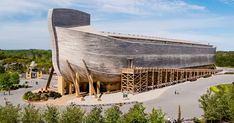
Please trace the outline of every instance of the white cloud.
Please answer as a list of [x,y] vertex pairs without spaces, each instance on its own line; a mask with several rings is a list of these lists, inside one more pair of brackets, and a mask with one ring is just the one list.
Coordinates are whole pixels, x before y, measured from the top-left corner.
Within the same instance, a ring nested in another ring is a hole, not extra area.
[[[78,8],[85,8],[88,10],[93,10],[91,14],[95,14],[92,17],[103,19],[104,14],[106,19],[121,14],[128,14],[137,15],[141,19],[127,20],[122,20],[120,17],[121,22],[115,21],[107,21],[103,22],[99,21],[93,21],[98,30],[138,34],[149,35],[172,38],[184,39],[209,42],[215,45],[220,49],[233,50],[233,46],[234,36],[231,34],[234,33],[234,24],[231,23],[234,17],[213,16],[206,13],[203,15],[198,15],[195,17],[183,16],[179,15],[178,17],[160,18],[160,16],[152,17],[152,14],[176,14],[178,13],[183,15],[187,12],[190,16],[195,10],[202,13],[208,8],[198,5],[189,3],[182,0],[51,0],[47,1],[41,0],[1,0],[0,7],[0,27],[1,25],[0,34],[0,48],[38,48],[47,49],[51,47],[47,26],[47,20],[45,17],[39,18],[41,14],[46,14],[46,11],[50,8],[59,7]],[[7,19],[1,22],[1,18],[15,17],[16,15],[21,16],[30,15],[30,19],[24,22],[6,22]],[[211,30],[218,30],[210,35],[210,31],[206,32],[203,30]],[[228,33],[219,31],[222,28],[230,31]],[[143,17],[148,17],[151,19],[142,19]],[[111,17],[107,13],[111,13]],[[148,15],[146,16],[140,16],[142,15]]]
[[47,0],[17,0],[19,1],[11,0],[1,0],[0,7],[0,16],[13,16],[21,14],[28,15],[34,15],[41,14],[42,11],[47,11],[49,7],[50,8],[59,7],[68,7],[85,6],[94,8],[97,10],[107,12],[114,12],[132,14],[146,14],[158,12],[183,12],[191,10],[195,10],[198,11],[203,10],[206,8],[203,6],[201,6],[187,3],[182,0],[84,0],[86,1],[80,0]]
[[18,1],[12,0],[1,0],[0,7],[0,16],[6,17],[10,16],[23,15],[35,15],[40,14],[44,11],[42,10],[46,11],[49,9],[47,8],[56,7],[67,7],[71,6],[74,2],[75,0],[40,0],[16,0]]

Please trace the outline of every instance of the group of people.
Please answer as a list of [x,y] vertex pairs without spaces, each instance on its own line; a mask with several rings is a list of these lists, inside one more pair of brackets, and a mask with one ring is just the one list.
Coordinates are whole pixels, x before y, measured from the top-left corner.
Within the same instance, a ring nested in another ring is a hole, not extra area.
[[174,93],[175,95],[179,94],[179,92],[175,90]]

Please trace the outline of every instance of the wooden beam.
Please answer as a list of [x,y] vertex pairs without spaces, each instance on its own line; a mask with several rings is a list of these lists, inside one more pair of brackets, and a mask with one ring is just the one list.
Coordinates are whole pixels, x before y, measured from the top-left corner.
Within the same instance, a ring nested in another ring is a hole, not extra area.
[[66,94],[65,93],[65,90],[64,92],[65,88],[65,82],[63,77],[62,76],[58,76],[58,92],[62,95]]
[[45,89],[45,90],[49,90],[48,89],[50,85],[51,81],[54,71],[53,65],[52,67],[49,75],[48,81],[47,79],[47,83]]
[[100,81],[97,81],[97,94],[100,94],[100,88],[101,84],[100,86]]
[[68,60],[66,60],[68,67],[69,67],[70,75],[72,79],[72,83],[67,83],[70,85],[68,85],[69,89],[69,94],[72,94],[72,84],[74,85],[75,89],[76,90],[77,90],[76,81],[76,77],[75,72],[72,67]]
[[76,72],[76,76],[75,87],[76,91],[74,92],[76,92],[76,96],[79,97],[81,97],[80,92],[80,81],[79,74],[80,73]]
[[97,95],[93,85],[93,79],[89,70],[88,69],[86,62],[82,59],[85,69],[86,75],[90,85],[91,90],[92,90],[91,94],[95,93],[94,94],[96,99],[97,97]]

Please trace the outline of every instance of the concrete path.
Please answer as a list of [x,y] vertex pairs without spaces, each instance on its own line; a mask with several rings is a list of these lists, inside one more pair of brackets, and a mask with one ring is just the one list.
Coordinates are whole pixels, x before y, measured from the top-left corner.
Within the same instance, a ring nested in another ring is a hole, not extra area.
[[[187,82],[180,84],[175,85],[165,91],[161,96],[150,101],[148,101],[144,102],[144,104],[147,108],[146,107],[146,111],[151,111],[152,107],[160,108],[171,118],[177,118],[178,106],[179,105],[181,106],[182,114],[182,116],[186,119],[196,117],[200,117],[203,113],[202,109],[200,107],[199,109],[199,104],[198,100],[202,94],[204,94],[209,87],[212,86],[224,83],[230,83],[234,82],[234,75],[217,75],[209,78],[202,78],[197,81],[193,82]],[[175,90],[180,93],[176,95],[174,94]]]
[[[36,105],[42,107],[47,104],[58,105],[59,107],[63,107],[71,102],[75,102],[80,105],[106,104],[114,103],[135,102],[133,101],[143,102],[146,108],[146,112],[150,112],[153,107],[160,108],[166,113],[168,117],[173,118],[177,118],[178,105],[181,105],[182,115],[185,119],[196,117],[200,117],[203,113],[201,109],[199,108],[199,104],[198,100],[202,94],[204,94],[209,87],[212,86],[224,83],[230,83],[234,82],[234,75],[216,75],[209,78],[202,78],[194,82],[187,82],[178,84],[168,87],[166,87],[134,95],[128,94],[129,99],[127,100],[123,99],[123,96],[121,92],[112,94],[107,94],[102,96],[102,101],[98,102],[93,96],[89,96],[85,97],[85,101],[80,101],[73,95],[66,95],[61,98],[54,100],[50,100],[45,102],[33,103]],[[6,98],[15,105],[19,104],[23,105],[28,103],[24,101],[23,102],[22,97],[25,92],[38,89],[45,87],[46,81],[48,76],[45,76],[45,78],[40,80],[29,80],[29,85],[33,87],[28,89],[22,88],[17,90],[11,91],[11,95],[3,95],[3,92],[0,92],[0,105],[5,105],[4,98]],[[121,110],[124,112],[128,111],[128,110],[133,104],[122,105]],[[53,77],[51,85],[55,85],[57,81],[56,77]],[[82,107],[87,111],[92,108],[92,106]],[[175,89],[180,94],[175,95]],[[102,109],[104,109],[111,107],[107,106]],[[38,81],[38,85],[35,84],[36,81]],[[25,81],[23,80],[20,82],[22,83]]]
[[[26,88],[21,88],[16,90],[12,90],[10,95],[9,96],[7,91],[6,93],[5,91],[6,95],[4,95],[4,92],[0,92],[0,105],[5,105],[5,101],[4,98],[8,99],[6,100],[8,101],[15,105],[19,105],[18,104],[22,105],[27,104],[22,98],[23,94],[28,91],[32,91],[38,89],[43,88],[45,87],[48,76],[46,75],[44,75],[43,79],[38,79],[22,80],[21,79],[20,84],[22,84],[26,81],[28,81],[28,85],[32,87]],[[52,84],[55,84],[56,80],[56,78],[54,78],[52,82]],[[36,80],[38,83],[38,85],[36,85]]]

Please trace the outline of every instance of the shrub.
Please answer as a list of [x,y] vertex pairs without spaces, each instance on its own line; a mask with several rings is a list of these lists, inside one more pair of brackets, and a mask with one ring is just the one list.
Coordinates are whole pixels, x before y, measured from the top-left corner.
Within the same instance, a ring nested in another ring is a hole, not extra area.
[[102,109],[97,107],[95,107],[87,114],[86,119],[86,123],[103,123],[104,121],[104,119],[101,114],[102,113]]
[[126,121],[128,123],[137,123],[135,122],[140,123],[146,123],[147,121],[147,117],[146,119],[147,114],[144,112],[145,108],[141,103],[137,103],[127,112],[129,113],[124,114],[124,121]]
[[20,108],[18,104],[18,106],[14,106],[11,104],[9,104],[5,106],[4,107],[0,106],[0,122],[3,123],[18,123],[20,118],[20,112],[19,114]]
[[65,110],[62,112],[59,122],[62,123],[82,123],[84,119],[84,111],[79,108],[80,107],[72,106],[67,106]]
[[32,101],[40,101],[41,99],[41,95],[36,93],[34,93],[32,97]]
[[26,92],[23,96],[24,101],[25,100],[29,100],[29,97],[32,97],[33,93],[30,91]]
[[58,123],[59,119],[59,112],[57,108],[53,106],[47,106],[46,110],[44,111],[43,116],[44,120],[48,123]]
[[105,113],[105,122],[108,123],[118,123],[120,120],[122,113],[119,108],[118,106],[112,106],[112,107],[106,110]]
[[48,95],[46,93],[42,93],[41,96],[41,100],[47,101],[48,99]]
[[61,94],[57,92],[51,91],[50,91],[48,95],[50,95],[48,96],[54,98],[54,99],[62,97],[61,96]]
[[161,110],[158,110],[153,108],[151,113],[149,115],[149,123],[165,123],[166,122],[165,115]]
[[207,92],[201,96],[199,100],[201,108],[203,109],[205,118],[208,120],[220,121],[221,122],[223,121],[228,122],[234,122],[234,97],[234,93],[232,92],[234,88],[234,85],[230,84],[230,85],[232,89],[227,89],[225,86],[227,86],[228,85],[217,86],[219,90],[220,91],[217,91],[207,90]]
[[24,111],[22,113],[22,117],[21,119],[22,123],[38,123],[42,122],[40,111],[40,110],[35,108],[35,106],[28,104],[30,105],[28,105],[24,107]]
[[39,91],[38,93],[33,93],[30,91],[28,92],[27,92],[23,95],[23,99],[30,101],[39,101],[44,100],[44,101],[48,100],[49,97],[55,98],[54,99],[62,97],[61,96],[61,94],[53,91],[50,91],[49,93],[47,92],[46,92],[42,91],[44,92]]

